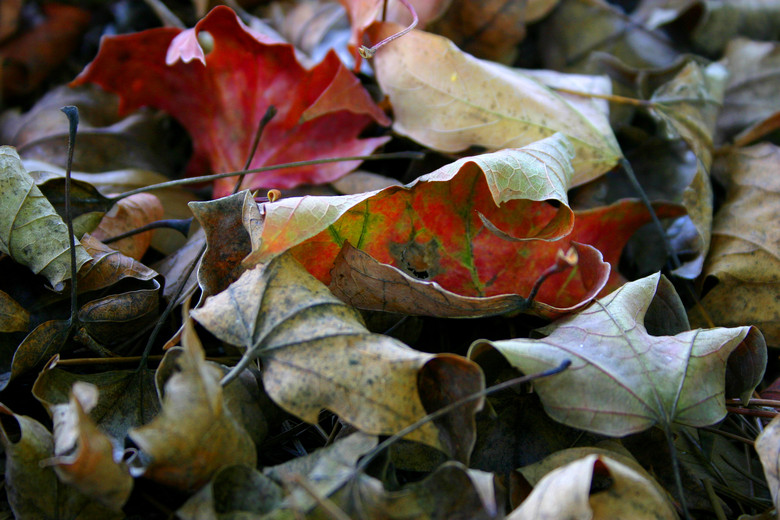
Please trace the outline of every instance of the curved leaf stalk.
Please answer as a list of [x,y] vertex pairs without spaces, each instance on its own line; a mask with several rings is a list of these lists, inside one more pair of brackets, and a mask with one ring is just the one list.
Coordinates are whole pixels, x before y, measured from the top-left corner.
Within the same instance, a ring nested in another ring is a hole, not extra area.
[[401,31],[390,36],[382,40],[370,48],[363,45],[359,47],[358,51],[361,57],[368,59],[372,58],[378,49],[396,39],[406,34],[412,30],[417,26],[419,19],[414,7],[406,0],[399,0],[410,12],[413,17],[412,23],[406,28]]

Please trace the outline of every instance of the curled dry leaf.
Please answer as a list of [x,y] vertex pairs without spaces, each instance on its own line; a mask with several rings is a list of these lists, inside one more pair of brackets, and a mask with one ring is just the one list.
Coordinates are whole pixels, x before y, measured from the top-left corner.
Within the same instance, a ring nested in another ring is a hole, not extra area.
[[657,274],[624,285],[577,314],[558,321],[540,330],[546,337],[540,340],[520,339],[497,341],[477,341],[470,347],[469,358],[476,359],[495,348],[514,366],[527,375],[556,367],[566,358],[572,361],[571,367],[563,373],[534,383],[548,414],[556,420],[573,427],[612,436],[621,436],[648,429],[655,424],[669,425],[673,422],[696,427],[712,424],[725,417],[725,395],[748,398],[763,376],[767,358],[766,345],[760,332],[754,327],[725,328],[690,330],[682,304],[668,279]]
[[[326,407],[363,432],[374,434],[392,434],[448,403],[478,391],[483,385],[481,373],[476,366],[455,355],[434,355],[418,352],[389,337],[370,333],[363,324],[359,314],[336,298],[289,255],[284,255],[247,271],[224,291],[207,299],[203,307],[192,311],[192,316],[219,339],[245,349],[244,359],[234,371],[259,357],[263,366],[263,384],[271,399],[284,409],[311,423],[316,423],[321,410]],[[437,425],[428,422],[405,437],[436,447],[460,460],[467,460],[474,441],[474,414],[481,406],[481,400],[456,409]]]
[[[436,150],[458,152],[475,145],[497,150],[524,146],[559,132],[568,138],[574,148],[572,185],[579,185],[599,176],[615,166],[622,153],[607,123],[603,121],[595,124],[574,106],[550,89],[519,71],[490,62],[477,59],[461,51],[444,37],[420,31],[413,31],[381,50],[374,59],[378,82],[391,101],[395,114],[394,130]],[[369,31],[373,41],[377,41],[397,31],[399,27],[391,23],[374,24]],[[606,120],[606,114],[600,114],[601,120]]]
[[114,446],[114,441],[100,430],[88,414],[96,405],[98,400],[98,391],[96,386],[83,382],[77,382],[71,387],[70,403],[52,406],[52,413],[54,436],[54,457],[48,460],[62,482],[73,486],[86,495],[115,511],[119,511],[128,499],[133,486],[133,481],[126,464],[122,462],[123,448]]
[[[506,520],[552,520],[566,518],[605,520],[615,518],[630,518],[640,520],[662,519],[674,520],[678,518],[674,508],[654,484],[642,474],[604,455],[592,454],[553,471],[546,475],[534,488],[531,494],[522,505],[508,516]],[[606,478],[609,483],[609,491],[593,492],[591,487],[597,478]]]
[[185,324],[182,340],[183,354],[177,358],[180,371],[170,376],[164,384],[161,413],[150,423],[130,431],[129,435],[143,453],[145,462],[138,473],[158,482],[185,490],[194,490],[207,483],[219,468],[236,464],[254,465],[256,461],[256,451],[252,439],[225,406],[223,393],[219,383],[221,375],[219,369],[205,362],[205,354],[189,319]]
[[[11,146],[1,146],[0,151],[0,192],[3,196],[0,206],[0,251],[10,255],[17,262],[27,266],[35,273],[45,276],[53,288],[58,291],[63,289],[65,280],[70,278],[70,256],[67,226],[38,188],[22,165],[19,156]],[[91,258],[80,244],[74,244],[78,269]]]
[[[193,174],[237,171],[243,167],[259,124],[269,106],[276,106],[277,114],[264,129],[261,145],[250,164],[250,168],[309,159],[366,155],[388,140],[384,137],[357,139],[360,132],[373,122],[387,125],[390,121],[371,99],[368,93],[331,51],[320,64],[307,71],[297,62],[292,45],[263,42],[255,32],[243,25],[228,7],[218,6],[186,33],[172,28],[153,29],[139,33],[105,38],[97,57],[72,84],[92,82],[120,95],[122,113],[145,105],[163,109],[182,123],[193,139],[194,155],[188,171]],[[358,162],[352,161],[250,174],[245,178],[244,187],[288,188],[304,183],[325,183],[340,177],[356,167]],[[176,61],[175,51],[168,64],[165,59],[173,42],[194,41],[201,32],[208,32],[214,38],[214,49],[188,62]],[[215,181],[215,196],[231,194],[235,182],[233,178]]]
[[52,436],[46,428],[32,418],[15,414],[0,403],[0,438],[6,454],[5,471],[5,485],[9,504],[16,518],[28,518],[46,520],[69,518],[77,518],[86,520],[119,519],[126,517],[123,513],[114,511],[90,499],[71,486],[61,483],[52,467],[42,463],[51,457],[54,447]]
[[82,268],[79,274],[78,289],[81,293],[110,287],[121,280],[128,278],[144,281],[151,280],[159,275],[154,271],[136,260],[104,244],[93,236],[86,234],[80,242],[93,259]]
[[[92,232],[92,236],[101,241],[133,230],[162,219],[165,212],[160,201],[155,195],[147,193],[139,193],[119,200],[109,212],[104,215],[97,228]],[[146,252],[152,240],[153,231],[142,232],[121,240],[111,243],[111,247],[126,256],[140,261]]]
[[713,242],[704,269],[704,275],[716,279],[718,283],[704,295],[699,305],[690,310],[690,318],[695,325],[704,326],[710,319],[718,326],[735,326],[741,323],[751,323],[760,327],[770,346],[780,346],[780,311],[777,304],[780,293],[780,231],[777,224],[780,220],[780,181],[777,174],[777,165],[780,158],[780,148],[768,143],[764,143],[735,151],[728,156],[724,180],[727,184],[727,197],[715,217],[712,230]]

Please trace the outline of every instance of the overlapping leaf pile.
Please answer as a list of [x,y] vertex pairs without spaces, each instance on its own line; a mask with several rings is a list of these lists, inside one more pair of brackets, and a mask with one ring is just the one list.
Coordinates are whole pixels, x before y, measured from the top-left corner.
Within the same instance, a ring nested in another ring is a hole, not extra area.
[[[780,105],[775,80],[777,44],[743,39],[777,37],[763,20],[780,12],[773,2],[744,6],[731,2],[642,2],[630,16],[602,1],[536,0],[486,4],[476,13],[472,1],[350,2],[299,5],[278,23],[281,35],[247,12],[193,2],[199,17],[190,29],[168,26],[103,38],[96,56],[68,86],[54,90],[27,112],[7,111],[0,120],[0,367],[0,424],[8,507],[17,518],[92,518],[153,517],[160,506],[182,518],[677,518],[736,518],[740,510],[766,513],[778,505],[778,425],[775,383],[756,400],[770,358],[766,346],[780,346],[780,262],[776,130]],[[362,159],[315,161],[373,154],[381,148],[425,151],[425,161],[382,162],[354,174]],[[24,12],[10,4],[0,21],[0,55],[25,37]],[[69,188],[63,178],[68,153],[63,104],[78,105],[82,117]],[[397,34],[413,16],[418,11],[419,28],[379,47],[367,66],[356,50]],[[485,396],[487,385],[544,372],[532,385]],[[199,192],[162,180],[226,173]],[[540,54],[520,52],[527,22]],[[715,30],[730,8],[741,13],[728,32]],[[325,51],[338,38],[353,54]],[[731,443],[756,439],[756,453]],[[295,190],[281,198],[258,189]]]

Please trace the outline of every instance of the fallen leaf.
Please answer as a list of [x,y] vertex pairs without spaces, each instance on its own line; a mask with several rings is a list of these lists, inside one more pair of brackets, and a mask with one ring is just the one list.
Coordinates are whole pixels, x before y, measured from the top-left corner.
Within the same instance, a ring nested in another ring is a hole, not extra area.
[[165,383],[161,413],[150,423],[130,431],[129,436],[142,452],[146,461],[137,473],[160,483],[185,490],[194,490],[207,483],[219,468],[236,464],[255,465],[257,455],[251,437],[236,420],[225,406],[223,392],[219,384],[221,374],[219,370],[205,362],[205,355],[191,321],[187,321],[182,338],[183,354],[178,357],[179,372],[171,375]]
[[[65,223],[35,185],[21,163],[19,156],[11,146],[1,146],[0,151],[0,193],[3,193],[3,200],[0,206],[0,252],[8,254],[18,262],[27,266],[35,273],[45,276],[55,291],[62,291],[65,282],[71,275],[67,228]],[[79,244],[75,244],[77,269],[89,260],[89,256]]]
[[[447,290],[437,283],[418,279],[391,265],[379,263],[366,253],[345,242],[335,260],[331,275],[330,289],[336,296],[349,305],[362,309],[407,314],[454,318],[459,317],[476,317],[517,312],[526,312],[552,317],[574,311],[588,304],[603,288],[606,281],[606,265],[597,249],[580,244],[573,244],[578,255],[577,276],[585,282],[584,291],[567,286],[564,292],[574,302],[572,307],[562,308],[535,301],[531,301],[517,294],[506,294],[487,297],[473,297],[460,295]],[[537,248],[534,253],[535,261],[540,266],[545,258],[554,266],[555,258],[550,253],[563,250],[554,241],[546,252]],[[572,278],[571,273],[567,272],[561,276]],[[556,280],[553,276],[549,283],[556,285]],[[558,298],[556,303],[562,302],[565,298]]]
[[30,321],[30,313],[6,293],[0,290],[0,333],[17,332],[27,332]]
[[780,112],[780,97],[778,91],[780,84],[776,79],[780,70],[780,50],[776,42],[753,41],[742,38],[736,38],[727,45],[721,62],[729,72],[722,109],[718,115],[717,125],[720,142],[730,138],[752,125],[757,124]]
[[[497,150],[524,146],[559,132],[569,139],[574,149],[572,186],[582,184],[604,173],[615,166],[622,154],[614,136],[603,121],[594,124],[574,106],[550,89],[515,69],[510,69],[495,63],[477,59],[461,51],[445,38],[420,31],[413,31],[377,53],[374,62],[378,82],[392,102],[395,118],[392,129],[433,149],[456,153],[475,145]],[[386,23],[373,25],[369,32],[374,42],[398,31],[400,27]]]
[[684,192],[682,201],[699,235],[699,241],[696,257],[674,270],[676,275],[691,279],[699,275],[707,252],[710,246],[710,231],[712,220],[712,188],[709,177],[709,172],[712,162],[712,149],[717,115],[723,100],[727,72],[723,66],[715,62],[704,68],[692,61],[685,65],[673,79],[654,91],[650,99],[653,104],[651,111],[665,126],[665,131],[670,138],[680,137],[688,144],[697,159],[697,172]]
[[6,452],[5,471],[5,484],[9,504],[16,518],[32,518],[46,520],[73,518],[84,520],[119,519],[124,517],[124,513],[113,511],[83,495],[74,488],[61,483],[52,467],[40,464],[52,455],[54,446],[52,436],[43,425],[29,417],[15,414],[5,406],[0,404],[0,440]]
[[755,449],[762,463],[768,486],[775,508],[780,508],[780,416],[776,416],[761,432],[756,439],[755,444]]
[[71,320],[51,320],[42,323],[33,329],[15,349],[9,366],[0,367],[0,390],[4,389],[15,378],[40,366],[61,350],[69,339],[72,328]]
[[40,85],[55,68],[61,66],[77,46],[91,19],[91,12],[82,8],[58,3],[50,3],[40,6],[44,16],[35,20],[34,26],[23,32],[16,37],[3,43],[0,47],[0,78],[2,82],[1,97],[5,99],[17,98],[30,93]]
[[126,278],[131,278],[143,281],[147,281],[159,276],[156,272],[137,261],[107,246],[92,236],[86,234],[80,243],[91,256],[92,260],[86,264],[80,272],[77,287],[80,293],[107,288]]
[[90,416],[101,430],[117,440],[124,440],[129,430],[151,422],[160,411],[160,403],[154,385],[154,371],[149,369],[140,370],[108,371],[91,374],[72,373],[56,366],[60,358],[56,355],[43,368],[35,381],[32,390],[33,395],[48,411],[56,406],[65,405],[69,402],[71,389],[76,383],[83,382],[95,386],[98,390],[98,402],[89,412]]
[[[190,38],[201,32],[209,32],[215,41],[214,49],[200,61],[166,63],[166,55],[173,39],[183,33],[179,29],[163,28],[104,39],[98,57],[74,80],[73,85],[94,82],[121,96],[121,113],[146,105],[165,110],[181,122],[193,138],[194,156],[189,169],[191,173],[203,174],[205,170],[227,172],[241,169],[248,156],[259,123],[269,106],[276,106],[277,113],[264,130],[261,144],[249,168],[309,159],[364,155],[386,142],[387,138],[357,139],[358,134],[373,121],[387,125],[388,120],[360,84],[331,52],[317,67],[307,71],[296,62],[292,46],[285,44],[269,44],[259,41],[255,33],[244,26],[229,8],[221,6],[214,9],[185,35]],[[304,183],[324,183],[338,178],[357,166],[357,160],[247,175],[243,185],[252,188],[265,187],[288,188]],[[215,196],[231,194],[235,178],[215,181]],[[211,85],[206,96],[202,85]]]
[[115,446],[113,441],[104,433],[99,430],[87,413],[97,405],[98,393],[96,386],[83,382],[76,382],[71,389],[69,403],[53,406],[52,413],[54,436],[54,456],[46,461],[53,466],[57,475],[62,482],[73,486],[87,496],[99,502],[114,511],[119,511],[128,499],[133,487],[133,480],[126,465],[122,463],[123,449]]
[[[564,518],[591,518],[595,520],[603,520],[622,517],[640,519],[678,519],[676,512],[667,499],[647,477],[607,456],[593,454],[550,472],[535,486],[533,491],[520,507],[507,516],[507,520],[550,520]],[[592,489],[599,479],[604,479],[608,490],[598,491]]]
[[[393,264],[418,277],[437,282],[449,290],[466,295],[481,296],[515,292],[512,273],[506,271],[506,259],[497,260],[491,256],[497,247],[510,248],[507,252],[509,260],[527,265],[526,255],[515,254],[528,242],[511,243],[496,235],[495,231],[532,242],[558,239],[571,231],[574,214],[566,204],[566,191],[572,170],[568,161],[571,151],[564,137],[557,135],[523,148],[503,151],[459,160],[419,178],[410,185],[350,196],[287,198],[264,205],[265,216],[262,227],[247,226],[253,241],[253,251],[244,261],[245,266],[266,261],[293,247],[297,258],[319,279],[326,283],[330,281],[329,270],[341,246],[348,241],[381,262]],[[495,280],[499,274],[506,276],[509,290]],[[561,203],[553,209],[545,200]]]
[[[475,366],[454,355],[434,355],[418,352],[389,337],[369,333],[357,312],[343,304],[288,255],[283,255],[270,262],[247,271],[224,291],[207,299],[203,307],[192,311],[192,316],[210,332],[222,340],[245,349],[243,360],[234,372],[259,357],[263,365],[263,384],[271,399],[284,409],[310,423],[316,423],[321,409],[326,407],[363,432],[374,434],[391,434],[450,402],[479,390],[482,386],[482,376]],[[407,435],[407,439],[416,440],[437,448],[460,460],[467,460],[474,441],[474,414],[481,406],[480,400],[457,409],[436,425],[428,423]]]
[[235,216],[242,215],[245,207],[250,204],[255,204],[254,197],[246,190],[235,194],[211,201],[190,203],[191,210],[205,232],[207,246],[197,270],[198,283],[202,291],[201,299],[220,292],[237,279],[244,270],[239,262],[251,252],[250,240],[242,221]]
[[[92,236],[101,241],[133,230],[162,219],[164,215],[164,210],[160,201],[155,195],[148,193],[140,193],[126,198],[120,199],[112,209],[104,215],[97,228],[92,232]],[[116,250],[128,257],[140,261],[150,246],[153,232],[147,231],[111,243],[111,248]]]
[[539,31],[542,36],[539,46],[545,67],[556,70],[586,73],[595,72],[589,60],[597,53],[608,53],[629,66],[646,69],[665,67],[673,63],[679,54],[674,43],[661,32],[646,26],[638,16],[627,17],[619,7],[603,0],[584,1],[580,0],[561,0],[554,11],[541,23]]
[[766,345],[760,332],[754,327],[724,328],[690,331],[682,303],[665,277],[657,274],[626,284],[580,313],[560,320],[540,330],[546,337],[540,340],[520,339],[497,341],[477,341],[470,347],[469,358],[475,359],[495,349],[523,373],[530,374],[558,366],[566,358],[573,362],[568,371],[534,383],[547,413],[556,420],[573,427],[612,436],[621,436],[645,430],[656,424],[667,425],[674,423],[698,427],[712,424],[725,417],[725,394],[746,399],[761,380],[767,361]]
[[507,1],[501,0],[485,1],[477,4],[466,0],[452,0],[447,10],[437,21],[426,28],[429,32],[438,34],[448,39],[461,50],[480,58],[510,65],[517,56],[519,43],[524,39],[526,34],[527,4],[526,0],[517,0]]
[[701,326],[711,320],[718,326],[732,326],[742,323],[752,323],[760,328],[770,346],[780,346],[780,311],[777,304],[780,293],[780,235],[776,225],[780,218],[780,183],[777,178],[777,165],[780,158],[780,148],[767,142],[750,147],[736,150],[727,157],[727,166],[724,180],[727,184],[726,200],[716,214],[712,229],[713,242],[702,273],[718,283],[702,296],[700,304],[692,308],[689,315],[693,324]]

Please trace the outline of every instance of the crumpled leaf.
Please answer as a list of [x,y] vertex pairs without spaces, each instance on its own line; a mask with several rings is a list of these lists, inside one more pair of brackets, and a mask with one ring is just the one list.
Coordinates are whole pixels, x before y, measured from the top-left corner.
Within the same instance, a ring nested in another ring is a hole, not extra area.
[[[574,106],[550,89],[519,71],[491,62],[479,60],[461,51],[445,38],[420,31],[413,31],[377,53],[374,62],[378,82],[392,103],[395,117],[393,130],[436,150],[456,153],[476,144],[494,150],[524,146],[559,132],[569,139],[574,149],[572,186],[582,184],[612,169],[622,155],[616,140],[607,123],[594,124]],[[377,24],[369,29],[372,40],[377,41],[398,31],[399,27],[388,23]]]
[[[358,134],[373,121],[388,125],[388,120],[353,75],[346,70],[334,53],[329,53],[319,65],[308,71],[298,65],[291,45],[262,43],[254,32],[244,26],[229,8],[219,5],[187,33],[171,28],[153,29],[139,33],[106,38],[97,57],[72,84],[94,82],[121,96],[120,110],[124,113],[144,105],[163,109],[181,122],[193,138],[194,156],[189,168],[190,173],[225,172],[241,170],[248,155],[259,123],[270,105],[276,106],[277,114],[264,129],[261,144],[249,168],[316,158],[368,155],[388,138],[357,139]],[[246,175],[244,186],[253,188],[262,187],[288,188],[304,183],[324,183],[338,178],[357,166],[357,161],[351,161]],[[166,55],[174,38],[195,40],[197,33],[206,31],[213,36],[215,43],[212,52],[186,63],[173,59],[167,66]],[[215,182],[215,196],[231,193],[236,179],[222,179]]]
[[683,203],[699,235],[699,242],[696,257],[675,270],[676,275],[692,279],[699,275],[710,244],[710,231],[712,220],[712,189],[709,177],[709,172],[712,162],[713,137],[718,113],[723,100],[727,71],[720,63],[714,63],[704,67],[692,61],[686,64],[673,79],[654,91],[650,99],[653,103],[652,113],[665,124],[668,138],[682,138],[692,150],[697,159],[697,172],[683,194]]
[[[604,455],[592,454],[553,471],[546,475],[534,488],[531,494],[520,506],[508,516],[506,520],[551,520],[565,518],[604,520],[613,518],[660,519],[674,520],[678,518],[675,510],[666,498],[650,480],[633,469]],[[593,491],[592,487],[599,478],[606,479],[608,490]]]
[[186,490],[194,490],[205,484],[219,468],[235,464],[255,465],[257,456],[252,438],[235,419],[225,405],[223,393],[219,383],[221,375],[219,370],[205,362],[205,354],[189,319],[185,324],[182,340],[183,355],[178,356],[179,371],[173,375],[165,382],[161,413],[150,423],[130,431],[129,436],[142,452],[142,468],[134,468],[136,473],[161,483]]
[[[19,156],[11,146],[1,146],[0,151],[0,193],[4,194],[0,208],[0,251],[10,255],[18,262],[28,266],[34,273],[44,275],[56,291],[62,290],[65,280],[70,278],[70,257],[67,226],[35,185],[21,164]],[[80,245],[76,244],[76,255],[77,269],[91,258]]]
[[52,455],[54,446],[52,436],[43,425],[29,417],[14,414],[10,409],[0,404],[0,438],[6,454],[5,467],[5,485],[9,503],[16,518],[31,518],[45,520],[57,520],[71,518],[82,520],[118,519],[124,517],[124,513],[113,511],[83,495],[74,488],[61,483],[52,467],[40,464]]
[[742,38],[738,38],[731,41],[726,48],[722,63],[729,72],[722,109],[719,114],[717,124],[720,143],[751,126],[755,125],[780,112],[780,81],[776,78],[780,77],[780,45],[776,42],[753,41]]
[[85,235],[80,242],[93,259],[86,264],[80,272],[77,287],[80,293],[109,287],[123,279],[128,278],[144,281],[150,280],[158,276],[156,272],[137,261],[106,245],[93,236]]
[[70,402],[67,404],[55,405],[52,409],[54,436],[54,457],[46,461],[54,466],[55,471],[62,482],[72,485],[86,495],[115,511],[120,511],[130,495],[133,485],[133,481],[126,464],[122,462],[123,450],[121,446],[114,446],[112,439],[99,430],[88,414],[96,405],[98,400],[98,391],[96,386],[83,382],[76,382],[71,389]]
[[4,389],[13,379],[31,370],[40,366],[61,350],[69,338],[72,327],[71,320],[49,320],[38,325],[28,334],[15,350],[9,366],[0,367],[0,390]]
[[110,371],[88,374],[73,373],[57,367],[59,356],[54,356],[41,371],[32,388],[32,394],[49,412],[56,406],[68,405],[71,388],[77,383],[83,382],[95,386],[98,390],[98,399],[96,404],[88,413],[100,429],[115,439],[124,440],[129,430],[151,422],[160,410],[160,403],[154,385],[154,371],[149,369],[142,370]]
[[[476,366],[457,356],[448,354],[434,355],[418,352],[390,337],[368,333],[358,313],[334,297],[326,287],[312,277],[289,255],[282,256],[247,271],[224,291],[207,299],[203,307],[190,312],[195,319],[221,340],[246,349],[243,360],[234,371],[259,357],[263,365],[263,384],[269,396],[282,408],[310,423],[316,423],[321,409],[327,408],[363,432],[374,434],[392,434],[448,403],[479,390],[483,384],[482,377]],[[460,460],[467,460],[474,441],[474,414],[482,405],[478,400],[457,410],[435,424],[427,423],[405,437],[435,447]]]
[[647,429],[656,424],[668,425],[673,422],[696,427],[712,424],[725,417],[725,394],[746,399],[761,380],[767,361],[766,343],[756,327],[722,328],[691,331],[681,301],[666,278],[656,274],[626,284],[580,313],[560,320],[540,330],[546,337],[540,340],[518,339],[491,342],[483,340],[473,343],[468,354],[472,360],[494,348],[523,373],[534,373],[553,368],[566,359],[573,361],[571,367],[563,373],[534,383],[547,412],[553,419],[573,427],[612,436],[621,436]]
[[724,180],[727,184],[727,197],[715,217],[712,230],[713,241],[704,268],[704,275],[716,279],[718,283],[705,293],[699,304],[690,310],[689,316],[693,324],[703,326],[710,319],[717,325],[728,327],[750,322],[761,329],[769,345],[780,346],[780,309],[777,304],[780,293],[780,235],[777,224],[780,220],[780,182],[777,175],[777,166],[780,159],[780,148],[767,142],[747,148],[738,149],[728,156]]

